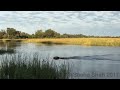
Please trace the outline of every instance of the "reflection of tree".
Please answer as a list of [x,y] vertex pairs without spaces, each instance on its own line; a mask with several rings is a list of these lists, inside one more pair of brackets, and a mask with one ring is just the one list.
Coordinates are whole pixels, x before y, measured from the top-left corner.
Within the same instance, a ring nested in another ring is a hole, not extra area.
[[9,40],[4,41],[0,40],[0,54],[6,54],[6,53],[10,54],[15,53],[15,48],[20,46],[21,44],[21,43],[17,41]]
[[0,41],[0,48],[8,50],[9,49],[14,49],[22,44],[19,43],[21,42],[18,42],[11,40],[9,41]]

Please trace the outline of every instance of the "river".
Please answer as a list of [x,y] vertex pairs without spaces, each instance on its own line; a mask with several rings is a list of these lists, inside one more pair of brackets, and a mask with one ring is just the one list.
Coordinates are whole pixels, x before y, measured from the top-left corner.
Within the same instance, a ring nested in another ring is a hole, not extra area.
[[[70,45],[46,45],[35,43],[30,43],[10,42],[6,43],[0,42],[0,48],[4,48],[6,49],[10,48],[15,50],[17,52],[15,53],[30,54],[39,53],[40,58],[50,58],[50,60],[53,59],[54,56],[65,57],[77,57],[73,59],[66,59],[68,60],[61,59],[54,61],[58,64],[65,62],[69,63],[70,64],[71,72],[71,77],[69,78],[76,79],[120,79],[120,47],[115,47],[97,46],[88,46]],[[0,56],[4,56],[6,54],[1,54]]]

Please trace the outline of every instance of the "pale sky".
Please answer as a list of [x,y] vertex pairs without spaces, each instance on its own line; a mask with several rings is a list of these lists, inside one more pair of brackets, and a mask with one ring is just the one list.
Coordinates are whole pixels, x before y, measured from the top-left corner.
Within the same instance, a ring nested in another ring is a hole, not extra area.
[[43,29],[43,31],[50,28],[62,34],[64,33],[73,34],[77,34],[94,35],[107,35],[116,36],[120,36],[120,11],[0,11],[0,29],[5,29],[8,27],[14,28],[20,31],[22,31],[31,34],[35,32],[35,31],[39,29]]

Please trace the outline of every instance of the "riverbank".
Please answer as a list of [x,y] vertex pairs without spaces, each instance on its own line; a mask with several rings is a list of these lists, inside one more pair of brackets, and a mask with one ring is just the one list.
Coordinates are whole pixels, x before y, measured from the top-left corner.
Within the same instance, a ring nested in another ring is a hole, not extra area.
[[61,44],[76,45],[91,46],[120,46],[120,38],[45,38],[43,39],[0,39],[3,41],[9,41],[13,40],[14,41],[18,41],[26,43],[36,43],[51,44]]

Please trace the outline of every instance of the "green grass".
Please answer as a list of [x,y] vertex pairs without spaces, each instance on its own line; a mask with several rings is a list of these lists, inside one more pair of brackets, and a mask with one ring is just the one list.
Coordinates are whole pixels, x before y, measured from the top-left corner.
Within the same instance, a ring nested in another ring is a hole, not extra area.
[[0,79],[68,79],[69,77],[69,71],[70,71],[68,66],[65,65],[65,63],[60,65],[56,65],[54,61],[51,61],[51,62],[47,60],[48,61],[42,60],[43,61],[39,60],[40,59],[36,56],[32,58],[32,59],[28,61],[26,58],[26,56],[23,56],[23,57],[20,55],[17,56],[15,55],[11,56],[10,58],[6,56],[6,58],[2,59],[0,66]]
[[1,49],[0,52],[0,54],[5,54],[6,53],[11,54],[15,52],[13,49],[9,49],[7,50]]

